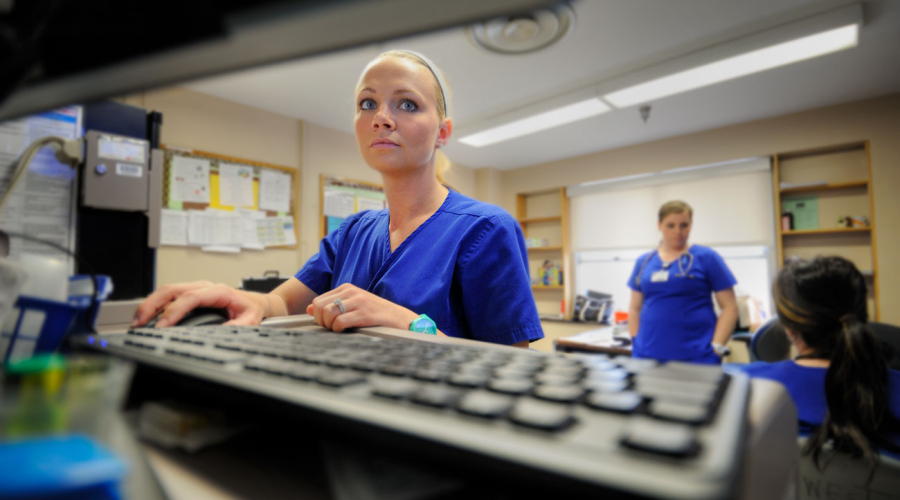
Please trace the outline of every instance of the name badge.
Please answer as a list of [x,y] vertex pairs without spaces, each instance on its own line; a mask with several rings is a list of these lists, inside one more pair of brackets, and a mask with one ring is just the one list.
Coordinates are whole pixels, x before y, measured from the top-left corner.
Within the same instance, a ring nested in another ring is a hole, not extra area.
[[665,270],[662,270],[652,273],[651,278],[651,282],[666,282],[669,276],[669,272]]

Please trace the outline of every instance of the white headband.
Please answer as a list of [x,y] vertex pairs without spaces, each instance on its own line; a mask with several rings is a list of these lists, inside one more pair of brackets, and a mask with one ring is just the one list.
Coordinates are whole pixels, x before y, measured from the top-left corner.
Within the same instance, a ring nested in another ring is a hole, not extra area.
[[446,84],[440,72],[431,60],[424,55],[418,52],[409,50],[402,49],[395,52],[402,52],[410,54],[419,58],[424,62],[437,81],[443,98],[443,109],[445,117],[449,117],[449,102]]

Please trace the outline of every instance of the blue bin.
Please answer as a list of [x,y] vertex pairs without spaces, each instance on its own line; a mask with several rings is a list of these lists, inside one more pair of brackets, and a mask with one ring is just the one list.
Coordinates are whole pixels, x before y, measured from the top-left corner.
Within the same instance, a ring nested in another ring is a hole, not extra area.
[[[71,333],[81,333],[89,329],[87,321],[93,326],[100,302],[108,296],[112,288],[109,276],[97,276],[98,286],[97,303],[92,307],[92,293],[70,295],[68,303],[59,302],[26,296],[19,296],[9,319],[0,334],[0,353],[3,363],[9,362],[12,355],[18,352],[24,358],[33,354],[54,352],[58,349],[66,336]],[[36,323],[41,322],[38,335],[26,333],[22,328],[24,324]],[[73,276],[69,282],[91,278],[82,276]]]

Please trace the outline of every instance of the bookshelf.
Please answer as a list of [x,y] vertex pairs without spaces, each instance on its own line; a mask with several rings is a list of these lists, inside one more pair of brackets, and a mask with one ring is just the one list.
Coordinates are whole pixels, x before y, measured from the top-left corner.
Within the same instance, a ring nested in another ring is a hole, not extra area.
[[[540,315],[551,315],[563,312],[565,320],[570,318],[573,305],[572,284],[572,274],[569,229],[569,201],[564,187],[540,191],[517,194],[516,207],[516,217],[521,226],[525,238],[539,238],[547,241],[546,245],[528,248],[529,272],[533,280],[532,290]],[[534,280],[538,277],[540,268],[547,259],[559,265],[563,276],[562,284],[552,285],[537,284]]]
[[[869,294],[869,313],[871,319],[877,321],[880,316],[880,310],[876,247],[876,226],[872,188],[871,163],[868,141],[805,150],[779,153],[773,156],[773,177],[776,220],[776,239],[779,267],[790,257],[810,258],[820,255],[839,255],[853,262],[866,278]],[[815,227],[784,229],[782,219],[784,202],[798,201],[800,197],[816,200]],[[865,216],[870,224],[862,227],[847,227],[839,224],[838,219],[848,216]]]

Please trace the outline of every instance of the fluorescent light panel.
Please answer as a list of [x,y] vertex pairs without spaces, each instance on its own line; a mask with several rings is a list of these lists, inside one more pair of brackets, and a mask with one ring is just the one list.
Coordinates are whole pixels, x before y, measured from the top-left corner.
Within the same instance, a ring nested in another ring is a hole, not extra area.
[[548,129],[601,114],[612,109],[597,98],[592,98],[568,105],[492,128],[460,138],[459,142],[475,147],[480,147],[496,143]]
[[713,84],[834,52],[856,46],[858,38],[858,23],[846,26],[793,40],[680,72],[619,90],[602,96],[616,107],[625,107],[680,93]]

